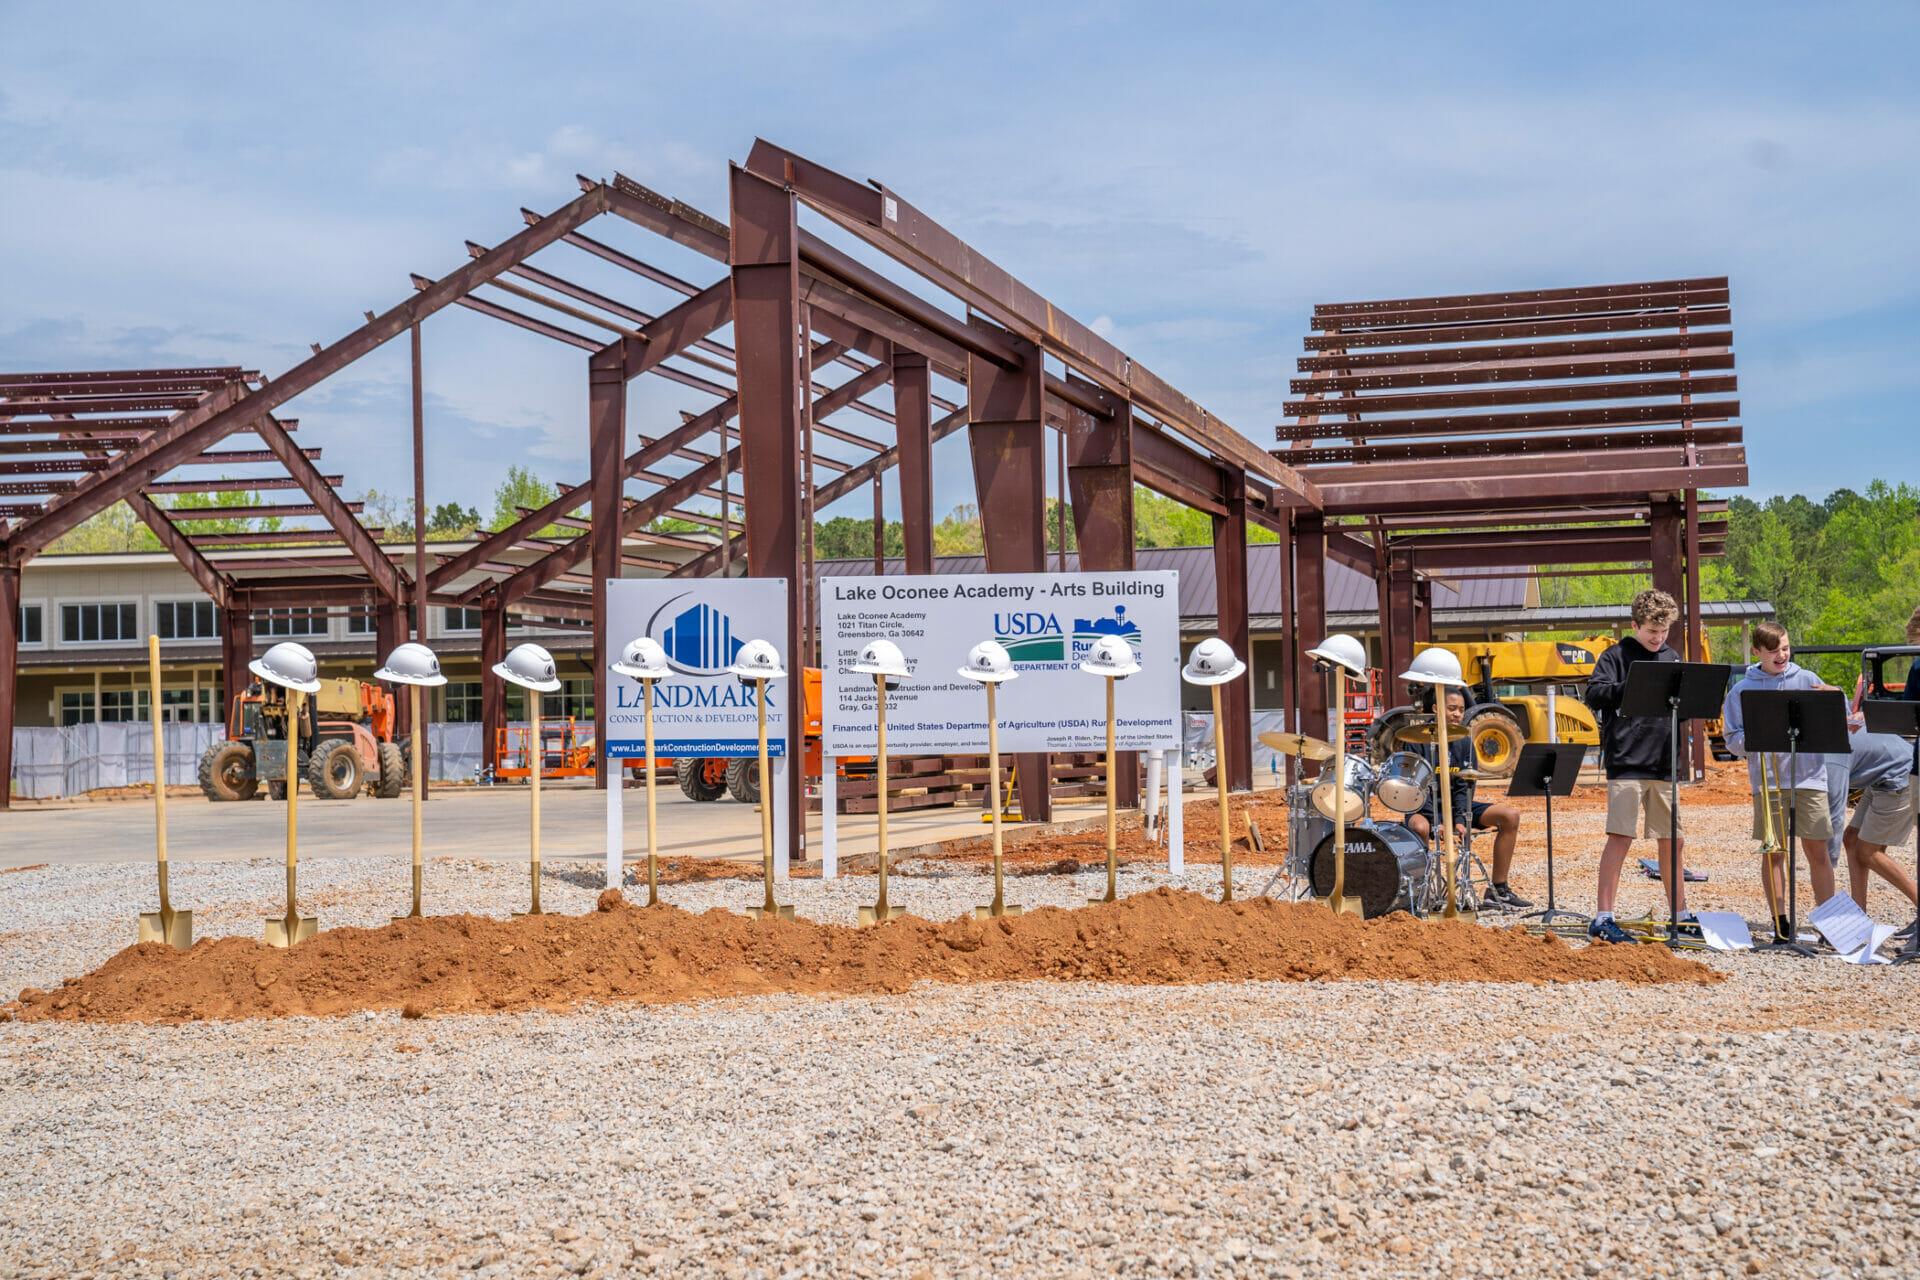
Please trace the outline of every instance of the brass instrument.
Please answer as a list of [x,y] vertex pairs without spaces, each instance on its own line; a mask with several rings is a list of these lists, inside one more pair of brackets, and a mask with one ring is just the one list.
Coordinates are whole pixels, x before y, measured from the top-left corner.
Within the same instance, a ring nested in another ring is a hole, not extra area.
[[1784,807],[1790,800],[1779,787],[1779,770],[1768,753],[1760,753],[1759,760],[1761,786],[1763,841],[1761,848],[1763,891],[1768,902],[1770,926],[1782,916],[1775,889],[1775,876],[1787,851],[1785,833],[1787,829],[1787,812]]

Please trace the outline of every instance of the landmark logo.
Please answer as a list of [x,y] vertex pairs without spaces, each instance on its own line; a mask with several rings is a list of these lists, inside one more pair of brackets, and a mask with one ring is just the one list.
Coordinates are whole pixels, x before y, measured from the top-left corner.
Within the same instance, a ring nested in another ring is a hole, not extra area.
[[710,676],[725,673],[745,642],[733,634],[731,618],[702,601],[683,606],[693,593],[685,593],[664,603],[647,622],[647,633],[661,644],[673,669],[687,675]]
[[994,613],[994,638],[1007,649],[1010,659],[1015,663],[1062,662],[1066,656],[1066,637],[1056,617],[1050,613],[1029,611],[1023,612]]

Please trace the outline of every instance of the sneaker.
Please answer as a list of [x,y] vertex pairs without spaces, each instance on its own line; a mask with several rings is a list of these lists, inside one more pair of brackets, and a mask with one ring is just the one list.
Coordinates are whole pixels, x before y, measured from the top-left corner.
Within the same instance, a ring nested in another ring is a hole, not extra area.
[[1697,917],[1690,916],[1680,919],[1677,928],[1677,936],[1682,940],[1700,942],[1704,942],[1704,935]]
[[1775,943],[1787,943],[1793,941],[1793,932],[1786,916],[1775,916],[1774,925]]
[[1915,922],[1911,921],[1909,923],[1892,935],[1889,941],[1895,944],[1906,944],[1913,940],[1915,932]]
[[1588,939],[1611,944],[1633,944],[1636,940],[1625,932],[1614,919],[1595,919],[1589,926],[1587,932]]
[[1484,894],[1483,903],[1484,908],[1499,910],[1522,910],[1532,907],[1534,903],[1517,895],[1510,886],[1490,885]]

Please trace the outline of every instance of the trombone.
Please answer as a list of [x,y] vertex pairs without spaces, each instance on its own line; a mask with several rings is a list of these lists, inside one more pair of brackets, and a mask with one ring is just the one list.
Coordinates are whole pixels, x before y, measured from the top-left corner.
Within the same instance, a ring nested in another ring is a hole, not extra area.
[[1781,915],[1776,877],[1781,874],[1786,853],[1787,812],[1784,806],[1788,801],[1780,786],[1780,767],[1769,753],[1760,753],[1759,760],[1761,786],[1763,842],[1759,851],[1762,860],[1761,877],[1769,911],[1769,924],[1778,921]]

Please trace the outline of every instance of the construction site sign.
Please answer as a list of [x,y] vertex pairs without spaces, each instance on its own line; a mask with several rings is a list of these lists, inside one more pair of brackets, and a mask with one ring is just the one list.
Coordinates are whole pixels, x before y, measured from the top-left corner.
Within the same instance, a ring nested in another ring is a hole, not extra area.
[[[767,639],[780,653],[789,678],[767,682],[769,753],[785,755],[790,682],[802,676],[785,647],[788,592],[786,579],[730,578],[701,580],[621,579],[607,582],[607,660],[616,662],[627,644],[644,635],[661,643],[674,674],[658,682],[654,695],[655,745],[660,757],[755,757],[758,749],[756,692],[727,670],[742,646],[753,639]],[[606,750],[611,756],[642,757],[645,753],[642,688],[635,680],[610,671]]]
[[1003,687],[998,703],[1002,752],[1097,750],[1106,746],[1105,679],[1081,672],[1078,664],[1103,635],[1126,638],[1143,669],[1116,684],[1116,745],[1121,750],[1177,749],[1180,745],[1179,626],[1177,575],[1174,571],[881,577],[823,577],[819,582],[823,746],[828,755],[858,755],[876,749],[877,691],[874,678],[850,671],[863,644],[884,637],[901,647],[913,675],[888,694],[887,726],[889,754],[986,750],[985,700],[979,685],[957,675],[973,645],[992,638],[1006,647],[1020,678]]

